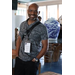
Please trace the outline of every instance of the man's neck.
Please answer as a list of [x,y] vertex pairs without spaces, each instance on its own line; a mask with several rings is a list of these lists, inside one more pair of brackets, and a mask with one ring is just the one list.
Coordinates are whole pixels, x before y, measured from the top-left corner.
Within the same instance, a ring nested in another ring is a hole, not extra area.
[[29,18],[28,22],[28,26],[29,25],[35,22],[37,20],[30,20]]

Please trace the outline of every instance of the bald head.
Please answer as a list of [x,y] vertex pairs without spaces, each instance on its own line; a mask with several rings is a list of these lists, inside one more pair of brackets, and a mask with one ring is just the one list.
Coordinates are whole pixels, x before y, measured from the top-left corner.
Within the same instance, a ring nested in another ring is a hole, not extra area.
[[34,3],[30,5],[29,5],[28,9],[32,6],[37,7],[38,10],[39,6],[35,3]]

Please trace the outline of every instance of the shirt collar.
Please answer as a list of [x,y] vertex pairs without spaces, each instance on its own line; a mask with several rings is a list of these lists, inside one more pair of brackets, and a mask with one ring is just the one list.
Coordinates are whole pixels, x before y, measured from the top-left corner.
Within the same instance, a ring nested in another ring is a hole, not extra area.
[[27,29],[28,29],[33,26],[33,25],[39,21],[38,17],[37,20],[33,23],[30,25],[28,25],[28,23],[29,17],[26,21],[27,25]]

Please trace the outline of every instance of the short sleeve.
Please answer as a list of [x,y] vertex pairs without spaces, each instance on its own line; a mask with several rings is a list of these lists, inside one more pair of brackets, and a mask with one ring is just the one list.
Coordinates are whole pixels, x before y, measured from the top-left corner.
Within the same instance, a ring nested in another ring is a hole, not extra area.
[[41,40],[47,40],[48,38],[48,36],[47,29],[44,25],[41,32]]
[[25,29],[24,24],[25,23],[21,23],[20,28],[19,35],[21,38],[22,40],[24,33]]

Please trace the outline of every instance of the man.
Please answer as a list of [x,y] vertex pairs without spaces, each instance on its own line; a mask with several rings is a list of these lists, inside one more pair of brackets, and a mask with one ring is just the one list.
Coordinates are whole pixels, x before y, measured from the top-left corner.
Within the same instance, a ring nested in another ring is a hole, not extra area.
[[[32,4],[28,7],[28,8],[27,12],[29,17],[26,21],[22,22],[20,28],[19,36],[16,43],[16,48],[15,53],[13,50],[12,53],[16,54],[17,58],[16,56],[15,71],[15,75],[36,75],[38,68],[39,60],[45,53],[47,49],[47,47],[48,39],[47,41],[48,37],[46,27],[41,23],[40,23],[34,28],[32,30],[29,35],[28,35],[26,31],[30,28],[35,24],[40,21],[37,19],[40,12],[38,10],[38,5],[34,3]],[[42,40],[42,47],[40,47],[40,43]],[[31,48],[30,46],[31,44]]]

